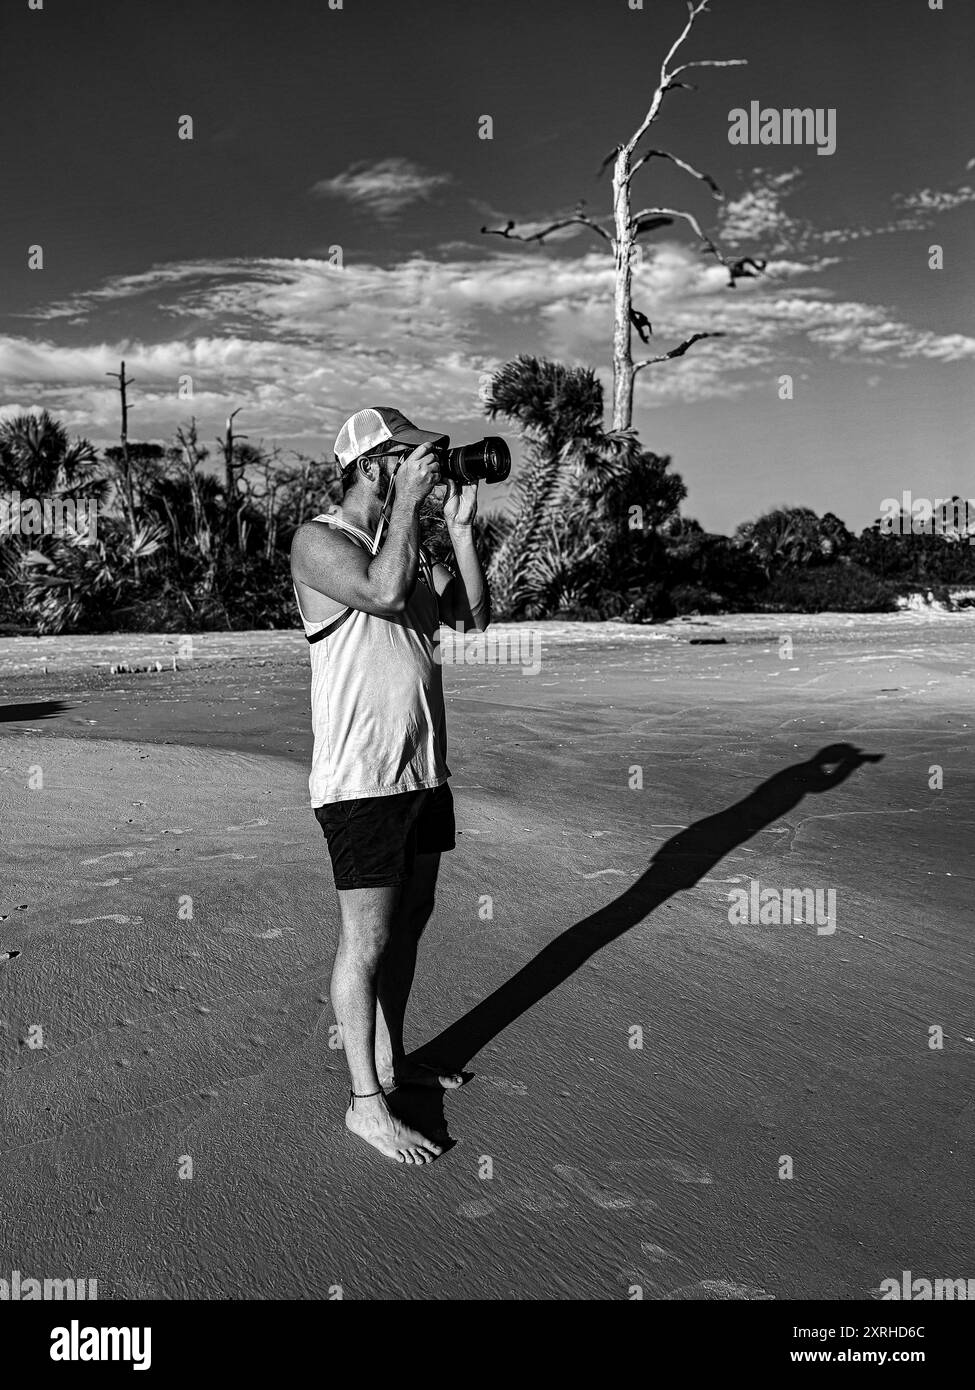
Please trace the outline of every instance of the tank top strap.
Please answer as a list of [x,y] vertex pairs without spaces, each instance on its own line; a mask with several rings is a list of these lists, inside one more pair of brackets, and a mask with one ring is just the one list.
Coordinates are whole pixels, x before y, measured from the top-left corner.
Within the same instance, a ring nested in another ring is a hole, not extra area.
[[[351,608],[345,607],[328,620],[320,621],[306,618],[302,610],[297,586],[293,583],[296,602],[307,640],[313,644],[330,635],[346,622],[353,612]],[[364,531],[348,522],[337,512],[318,514],[313,519],[341,530],[360,541],[367,549],[372,550],[372,541]],[[419,565],[423,580],[432,595],[436,597],[432,561],[422,545],[419,549]]]
[[[293,587],[298,610],[309,644],[313,644],[330,635],[346,622],[354,611],[346,606],[327,621],[307,619],[302,610],[297,587],[293,582]],[[318,514],[312,520],[326,523],[333,527],[344,531],[359,541],[371,551],[372,543],[369,537],[360,529],[348,522],[337,512]]]
[[371,550],[373,544],[372,539],[364,531],[350,523],[338,511],[316,515],[313,519],[314,521],[323,522],[346,532],[360,540]]

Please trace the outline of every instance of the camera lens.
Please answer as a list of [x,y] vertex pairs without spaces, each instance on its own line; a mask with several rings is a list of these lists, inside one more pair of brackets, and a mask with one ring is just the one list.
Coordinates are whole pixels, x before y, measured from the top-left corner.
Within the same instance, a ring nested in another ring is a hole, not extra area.
[[492,436],[472,444],[456,447],[449,450],[443,470],[444,474],[465,484],[480,480],[490,483],[501,482],[509,476],[511,461],[510,452],[504,438]]

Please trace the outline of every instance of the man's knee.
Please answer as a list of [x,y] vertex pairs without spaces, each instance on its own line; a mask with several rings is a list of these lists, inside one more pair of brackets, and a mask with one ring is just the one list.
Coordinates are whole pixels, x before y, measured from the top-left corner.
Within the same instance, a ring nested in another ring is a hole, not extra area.
[[339,953],[347,965],[367,975],[375,974],[379,970],[390,940],[390,931],[385,925],[381,927],[371,924],[343,924],[340,941]]
[[377,968],[389,944],[396,901],[386,890],[376,894],[377,900],[357,894],[356,901],[341,899],[340,951],[366,968]]

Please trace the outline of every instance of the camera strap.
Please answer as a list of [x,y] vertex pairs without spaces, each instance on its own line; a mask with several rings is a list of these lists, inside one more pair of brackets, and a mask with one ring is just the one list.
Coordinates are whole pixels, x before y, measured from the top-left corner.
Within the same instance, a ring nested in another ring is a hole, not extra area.
[[372,553],[377,555],[383,526],[387,523],[389,510],[392,502],[394,481],[400,465],[398,461],[395,468],[391,473],[383,507],[372,544]]

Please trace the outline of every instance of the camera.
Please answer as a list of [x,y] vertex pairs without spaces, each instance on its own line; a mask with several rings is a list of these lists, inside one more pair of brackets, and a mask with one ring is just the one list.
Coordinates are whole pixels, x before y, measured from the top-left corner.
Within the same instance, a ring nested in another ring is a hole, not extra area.
[[510,450],[504,439],[496,436],[488,436],[477,442],[449,448],[449,438],[434,449],[441,478],[450,478],[462,484],[483,481],[490,484],[504,481],[509,475],[511,464]]

